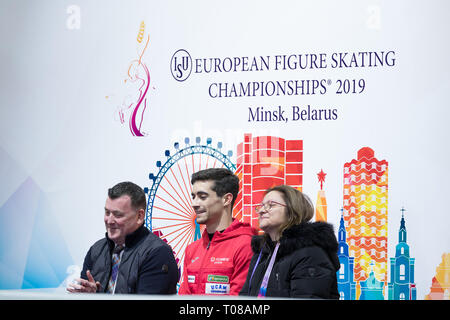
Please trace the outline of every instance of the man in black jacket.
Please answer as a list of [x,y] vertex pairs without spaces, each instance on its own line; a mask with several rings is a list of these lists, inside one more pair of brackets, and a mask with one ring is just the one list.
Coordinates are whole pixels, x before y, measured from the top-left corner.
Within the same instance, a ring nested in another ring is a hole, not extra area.
[[98,241],[90,248],[85,258],[80,278],[74,283],[68,285],[67,290],[73,292],[135,293],[140,294],[175,294],[177,281],[179,276],[176,262],[174,258],[172,249],[166,243],[149,231],[144,225],[146,203],[145,194],[142,188],[131,182],[122,182],[109,189],[105,207],[104,219],[106,230],[105,238]]

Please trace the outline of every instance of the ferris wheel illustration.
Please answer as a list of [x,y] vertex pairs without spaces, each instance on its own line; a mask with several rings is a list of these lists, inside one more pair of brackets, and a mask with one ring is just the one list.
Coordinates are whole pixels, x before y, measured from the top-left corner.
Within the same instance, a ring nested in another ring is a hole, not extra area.
[[187,245],[201,237],[204,227],[197,224],[195,212],[192,207],[192,196],[191,175],[195,172],[209,168],[227,168],[235,173],[236,167],[230,160],[233,154],[231,150],[225,154],[221,151],[223,142],[218,142],[216,148],[212,146],[212,138],[206,138],[206,144],[201,144],[201,137],[196,137],[195,144],[190,145],[190,140],[187,136],[184,140],[186,145],[182,148],[178,142],[174,143],[175,152],[172,156],[169,150],[165,150],[165,162],[157,161],[156,166],[158,170],[157,174],[150,173],[149,178],[152,182],[151,187],[144,189],[148,197],[145,220],[145,225],[149,230],[157,235],[171,246],[180,269],[183,262],[185,249]]

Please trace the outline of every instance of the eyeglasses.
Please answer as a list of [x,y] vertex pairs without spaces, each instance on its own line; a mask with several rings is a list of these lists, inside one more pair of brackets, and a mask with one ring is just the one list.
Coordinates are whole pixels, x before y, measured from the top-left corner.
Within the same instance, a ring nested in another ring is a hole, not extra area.
[[286,204],[284,204],[271,200],[270,201],[256,205],[255,210],[256,213],[258,213],[264,210],[265,211],[269,211],[276,205],[278,205],[286,207]]

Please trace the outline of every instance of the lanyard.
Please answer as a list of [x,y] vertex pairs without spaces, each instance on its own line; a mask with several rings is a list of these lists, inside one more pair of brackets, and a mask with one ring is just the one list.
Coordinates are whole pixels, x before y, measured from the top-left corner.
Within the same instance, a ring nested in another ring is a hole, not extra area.
[[279,246],[279,242],[278,242],[275,248],[270,261],[269,266],[268,266],[263,279],[258,296],[259,297],[265,297],[268,283],[269,278],[275,261],[276,256]]
[[[268,282],[275,260],[278,249],[280,244],[279,245],[279,241],[276,245],[268,266],[265,273],[264,277],[262,281],[258,297],[265,297],[267,289]],[[257,266],[259,264],[262,252],[262,248],[254,267],[250,278],[249,285],[249,291],[250,293],[250,288],[252,281],[253,276]]]

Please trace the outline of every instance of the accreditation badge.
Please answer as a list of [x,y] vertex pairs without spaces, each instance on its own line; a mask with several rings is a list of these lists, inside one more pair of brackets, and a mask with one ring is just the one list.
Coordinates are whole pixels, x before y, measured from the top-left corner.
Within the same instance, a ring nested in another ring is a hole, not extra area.
[[205,293],[208,294],[229,294],[230,292],[229,276],[217,275],[208,275],[207,280],[208,281],[205,285]]

